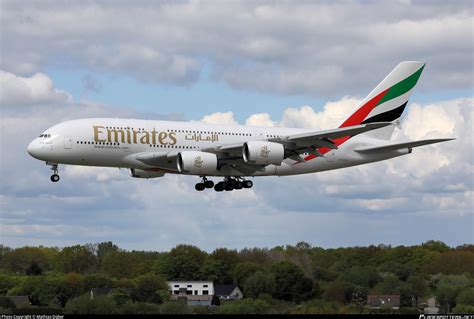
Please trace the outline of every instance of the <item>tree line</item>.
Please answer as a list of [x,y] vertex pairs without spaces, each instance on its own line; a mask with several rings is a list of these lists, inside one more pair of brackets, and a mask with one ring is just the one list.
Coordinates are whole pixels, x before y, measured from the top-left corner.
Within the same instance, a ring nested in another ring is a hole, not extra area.
[[[419,313],[428,298],[435,297],[442,313],[474,313],[474,245],[465,245],[452,248],[439,241],[428,241],[420,245],[391,247],[386,245],[325,249],[302,242],[295,245],[279,246],[271,248],[247,248],[240,250],[219,248],[209,253],[191,245],[179,245],[167,252],[141,251],[127,251],[110,242],[62,247],[23,247],[14,249],[0,245],[0,313],[32,312],[39,309],[67,313],[269,313],[369,313],[382,311],[396,313]],[[238,301],[224,301],[220,306],[211,309],[204,307],[189,307],[182,303],[171,300],[166,280],[210,280],[217,284],[236,284],[242,289],[245,298]],[[400,295],[400,310],[372,309],[367,306],[367,294],[391,294]],[[15,306],[6,296],[28,295],[32,305]],[[90,299],[91,288],[117,288],[109,295]]]

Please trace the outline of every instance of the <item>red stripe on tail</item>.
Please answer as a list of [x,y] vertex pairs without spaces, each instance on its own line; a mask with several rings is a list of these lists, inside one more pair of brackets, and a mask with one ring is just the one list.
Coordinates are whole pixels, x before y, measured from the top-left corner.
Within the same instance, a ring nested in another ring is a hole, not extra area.
[[361,124],[363,121],[367,116],[380,101],[383,97],[389,90],[391,88],[387,88],[387,89],[383,91],[373,98],[367,102],[348,118],[344,123],[340,125],[340,128],[345,127],[357,125]]
[[[389,90],[389,88],[380,93],[376,96],[367,102],[362,106],[345,121],[341,124],[339,128],[358,125],[362,123],[367,116],[380,101]],[[338,146],[342,144],[350,138],[350,136],[346,136],[341,138],[335,139],[333,141],[336,146]],[[331,150],[328,148],[319,148],[318,151],[324,155]],[[304,158],[306,162],[307,161],[315,158],[318,156],[311,154]]]

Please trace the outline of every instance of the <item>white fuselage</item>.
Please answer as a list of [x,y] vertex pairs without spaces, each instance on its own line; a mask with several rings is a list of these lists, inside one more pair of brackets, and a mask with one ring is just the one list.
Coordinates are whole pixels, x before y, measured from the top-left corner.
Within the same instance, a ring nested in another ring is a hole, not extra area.
[[[179,173],[175,168],[177,164],[169,160],[169,169],[158,168],[135,159],[138,155],[151,152],[155,153],[174,154],[185,151],[199,151],[224,145],[235,144],[257,140],[266,140],[301,133],[311,132],[315,130],[290,128],[219,125],[204,124],[199,122],[181,122],[110,118],[91,118],[64,122],[47,129],[42,136],[34,139],[28,147],[28,152],[37,159],[52,163],[76,165],[128,168],[161,171],[168,173]],[[249,175],[255,176],[282,175],[290,175],[310,173],[369,163],[407,154],[408,150],[399,150],[380,154],[361,154],[353,150],[359,147],[384,145],[385,141],[371,138],[363,134],[351,138],[334,150],[329,151],[324,157],[318,157],[302,162],[287,158],[279,165],[270,165]],[[209,176],[243,176],[244,174],[228,165],[224,165],[214,174]]]

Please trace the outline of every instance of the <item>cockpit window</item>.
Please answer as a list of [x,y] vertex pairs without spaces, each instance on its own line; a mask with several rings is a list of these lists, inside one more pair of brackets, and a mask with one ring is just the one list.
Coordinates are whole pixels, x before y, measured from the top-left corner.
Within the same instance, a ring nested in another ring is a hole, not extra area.
[[42,134],[38,137],[41,138],[50,138],[51,136],[51,134]]

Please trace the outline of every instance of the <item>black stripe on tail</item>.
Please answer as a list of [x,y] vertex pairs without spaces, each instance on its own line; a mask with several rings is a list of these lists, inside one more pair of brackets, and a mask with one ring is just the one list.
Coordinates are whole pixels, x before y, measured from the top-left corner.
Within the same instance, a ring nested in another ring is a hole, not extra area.
[[381,113],[363,121],[361,124],[364,124],[376,122],[391,122],[401,117],[402,114],[408,102],[408,101],[396,108],[383,113]]

